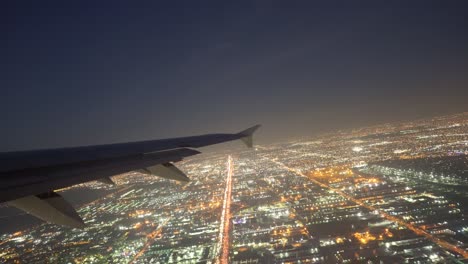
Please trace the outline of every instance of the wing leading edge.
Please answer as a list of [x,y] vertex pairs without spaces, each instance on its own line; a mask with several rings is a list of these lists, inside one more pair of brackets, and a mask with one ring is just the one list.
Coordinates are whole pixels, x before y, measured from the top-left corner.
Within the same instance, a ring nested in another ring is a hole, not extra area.
[[211,134],[188,137],[125,143],[71,148],[0,153],[0,203],[5,202],[29,213],[47,222],[74,227],[83,227],[84,223],[73,208],[58,194],[54,190],[93,180],[97,180],[104,183],[113,184],[110,176],[131,171],[138,171],[178,181],[189,181],[188,177],[172,163],[189,156],[199,154],[199,151],[192,149],[239,139],[249,147],[252,147],[252,135],[261,126],[257,125],[238,133],[232,134]]

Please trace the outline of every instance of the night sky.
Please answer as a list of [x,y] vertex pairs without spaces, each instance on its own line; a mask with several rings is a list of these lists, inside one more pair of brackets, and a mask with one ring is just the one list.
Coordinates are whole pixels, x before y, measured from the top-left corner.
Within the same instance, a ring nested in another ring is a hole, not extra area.
[[259,142],[274,142],[340,129],[468,111],[468,1],[341,1],[233,1],[228,5],[223,1],[151,1],[130,6],[134,1],[57,1],[3,1],[0,5],[1,40],[0,151],[124,142],[217,132],[235,132],[258,123],[264,124],[259,136]]

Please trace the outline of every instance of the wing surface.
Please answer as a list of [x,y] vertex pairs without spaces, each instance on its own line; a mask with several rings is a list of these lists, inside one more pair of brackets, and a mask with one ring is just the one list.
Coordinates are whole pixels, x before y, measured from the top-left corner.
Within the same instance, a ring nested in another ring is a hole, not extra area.
[[193,149],[239,139],[243,141],[248,147],[252,147],[252,135],[260,126],[258,125],[234,134],[214,134],[177,138],[126,143],[54,149],[0,153],[0,202],[7,202],[12,205],[48,222],[76,227],[81,227],[85,224],[73,209],[55,190],[81,183],[95,180],[112,185],[111,176],[131,171],[137,171],[179,181],[189,181],[188,177],[173,164],[189,156],[201,153]]

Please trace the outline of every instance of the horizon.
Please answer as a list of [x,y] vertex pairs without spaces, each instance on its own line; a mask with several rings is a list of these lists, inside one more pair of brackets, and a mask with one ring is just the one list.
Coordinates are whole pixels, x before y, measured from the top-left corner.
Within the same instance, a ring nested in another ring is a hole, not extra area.
[[[415,119],[409,119],[391,122],[379,123],[373,124],[369,124],[365,126],[345,128],[343,129],[335,129],[327,131],[321,132],[316,132],[315,134],[292,137],[280,139],[275,139],[265,142],[261,137],[262,133],[262,129],[267,129],[263,125],[258,133],[260,136],[257,135],[255,140],[257,145],[272,145],[290,143],[296,141],[307,140],[330,135],[342,133],[353,133],[363,129],[376,128],[381,126],[390,125],[403,125],[408,124],[413,122],[424,121],[429,121],[430,119],[447,117],[461,115],[468,115],[468,112],[456,112],[458,113],[453,113],[433,116],[429,117],[422,117]],[[150,138],[134,141],[120,142],[112,142],[100,144],[98,145],[109,145],[123,143],[128,143],[146,141],[151,140],[168,139],[170,138]],[[92,146],[92,143],[86,145],[69,145],[56,147],[52,148],[47,148],[50,149],[73,148],[73,147]],[[18,152],[36,150],[42,150],[46,148],[37,148],[35,149],[23,149],[4,151],[0,151],[5,153],[12,152]],[[230,143],[225,146],[221,146],[207,147],[211,149],[214,148],[214,149],[223,148],[227,149],[232,144]],[[216,133],[230,133],[232,132],[226,131],[217,131]],[[181,137],[188,136],[194,136],[192,135],[181,135]],[[231,133],[237,133],[237,131]]]

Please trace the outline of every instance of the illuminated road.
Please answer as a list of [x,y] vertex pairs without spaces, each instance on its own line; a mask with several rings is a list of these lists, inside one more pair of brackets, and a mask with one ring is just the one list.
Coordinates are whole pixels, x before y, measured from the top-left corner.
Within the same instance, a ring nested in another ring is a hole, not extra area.
[[227,167],[227,171],[226,186],[224,195],[223,206],[221,217],[220,229],[218,241],[218,251],[219,257],[215,263],[227,264],[229,261],[229,256],[230,236],[229,238],[230,230],[230,226],[231,210],[230,212],[231,200],[232,182],[233,164],[232,157],[228,155]]
[[162,228],[169,222],[170,218],[162,222],[158,227],[158,228],[146,236],[147,237],[147,241],[140,251],[139,251],[129,263],[130,264],[136,263],[137,259],[143,255],[156,240],[156,239],[162,232]]
[[299,170],[289,167],[282,163],[275,160],[270,160],[274,163],[300,176],[305,177],[309,179],[313,182],[322,187],[330,190],[350,200],[358,205],[366,208],[371,211],[375,211],[388,220],[392,221],[404,226],[418,235],[423,236],[428,239],[440,246],[446,249],[457,253],[461,255],[465,258],[468,258],[468,252],[465,250],[436,237],[429,233],[397,217],[392,216],[384,212],[373,206],[366,204],[360,200],[356,199],[355,198],[340,190],[333,188],[328,185],[318,181],[306,175]]

